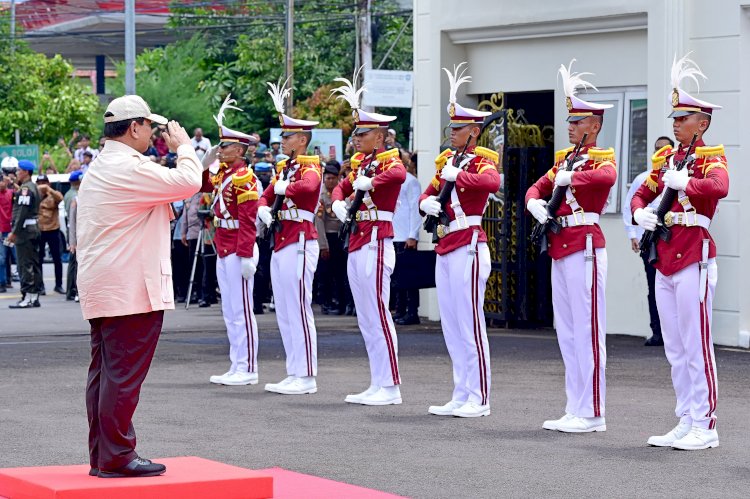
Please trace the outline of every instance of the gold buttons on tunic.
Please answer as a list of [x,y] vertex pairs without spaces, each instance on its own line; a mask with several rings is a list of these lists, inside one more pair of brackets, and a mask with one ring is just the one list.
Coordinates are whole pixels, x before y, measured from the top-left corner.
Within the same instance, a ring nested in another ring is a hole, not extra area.
[[682,256],[681,252],[680,254],[679,252],[676,256],[676,258],[680,259]]
[[465,188],[461,188],[460,191],[461,192],[465,192]]
[[285,239],[285,237],[281,237],[281,240],[284,241]]
[[564,243],[562,246],[565,250],[566,249],[568,245]]
[[364,236],[364,232],[360,232],[360,236]]

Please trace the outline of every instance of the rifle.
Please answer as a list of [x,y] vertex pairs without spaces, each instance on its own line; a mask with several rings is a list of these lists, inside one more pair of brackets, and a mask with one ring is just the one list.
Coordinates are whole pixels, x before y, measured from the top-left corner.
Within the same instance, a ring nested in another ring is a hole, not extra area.
[[[540,253],[546,252],[547,247],[546,237],[548,230],[557,235],[562,227],[555,217],[557,212],[565,197],[565,193],[569,186],[557,186],[554,190],[550,200],[546,207],[547,209],[547,220],[543,223],[537,223],[532,230],[531,239],[532,244],[540,245]],[[571,171],[589,134],[584,134],[580,141],[572,153],[566,160],[566,164],[562,171]]]
[[[640,252],[643,258],[647,257],[649,262],[653,265],[658,259],[657,244],[659,238],[668,243],[671,237],[671,229],[664,224],[664,219],[666,215],[671,209],[677,195],[677,191],[670,188],[665,188],[660,202],[656,212],[658,219],[656,228],[653,230],[646,230],[643,235],[639,244]],[[695,132],[687,148],[685,157],[679,163],[675,165],[675,170],[679,171],[686,167],[692,160],[690,159],[698,134]]]
[[[272,222],[270,226],[262,230],[261,239],[269,239],[269,248],[273,250],[275,243],[275,233],[281,231],[281,222],[278,217],[279,213],[281,210],[285,196],[276,194],[274,200],[271,210]],[[294,149],[282,172],[283,180],[288,180],[288,177],[292,169],[292,164],[296,156]]]
[[[351,234],[357,231],[356,215],[367,191],[357,190],[352,203],[347,212],[346,218],[339,230],[339,237],[343,242],[343,247],[346,252],[349,247],[349,243]],[[377,149],[373,149],[369,157],[369,162],[366,167],[360,166],[358,174],[368,176],[376,167],[373,165]]]
[[[440,238],[439,226],[448,226],[450,223],[450,218],[446,212],[446,206],[451,197],[453,191],[455,187],[455,181],[446,181],[438,194],[437,199],[441,206],[441,211],[437,216],[433,215],[428,215],[425,220],[423,227],[426,231],[432,233],[433,243],[437,243]],[[459,167],[465,156],[466,151],[472,139],[472,135],[469,135],[467,141],[459,154],[454,157],[453,165]]]

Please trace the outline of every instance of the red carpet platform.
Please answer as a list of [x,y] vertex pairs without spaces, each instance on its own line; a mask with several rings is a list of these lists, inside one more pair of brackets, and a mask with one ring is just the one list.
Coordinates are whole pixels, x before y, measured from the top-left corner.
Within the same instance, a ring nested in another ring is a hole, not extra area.
[[346,498],[351,499],[383,499],[399,497],[381,492],[276,468],[254,471],[196,457],[155,459],[167,466],[167,473],[159,477],[141,478],[103,479],[88,476],[89,467],[85,465],[15,468],[0,469],[0,499],[207,499],[295,499],[299,498],[312,499]]

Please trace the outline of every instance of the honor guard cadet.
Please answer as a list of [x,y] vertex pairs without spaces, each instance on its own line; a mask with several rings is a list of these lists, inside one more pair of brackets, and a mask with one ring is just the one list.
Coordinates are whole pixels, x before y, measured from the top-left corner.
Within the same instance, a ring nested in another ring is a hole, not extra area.
[[210,377],[210,383],[234,386],[258,383],[258,368],[257,364],[258,334],[256,319],[253,310],[253,296],[254,276],[259,256],[256,241],[256,216],[261,186],[244,157],[249,145],[257,142],[252,136],[232,130],[223,125],[226,109],[239,109],[233,105],[236,101],[227,96],[215,118],[219,129],[219,144],[207,152],[201,160],[206,168],[219,158],[219,170],[210,180],[208,169],[204,174],[203,192],[213,192],[213,200],[210,208],[216,230],[214,240],[217,256],[216,272],[222,300],[222,310],[230,346],[230,369],[223,375]]
[[[436,248],[436,282],[443,334],[453,367],[454,388],[451,400],[442,406],[429,406],[428,413],[443,416],[478,417],[490,415],[490,389],[491,385],[490,356],[484,316],[484,300],[486,283],[492,268],[486,235],[481,226],[482,218],[489,196],[500,188],[501,180],[497,169],[498,155],[495,151],[476,145],[484,118],[491,113],[463,107],[455,100],[459,85],[472,80],[462,69],[463,62],[452,73],[444,68],[450,82],[450,101],[448,106],[451,147],[456,150],[446,149],[436,159],[436,174],[420,198],[420,211],[431,217],[439,217],[442,212],[448,217],[436,229],[439,236]],[[447,201],[443,204],[439,199],[441,195]]]
[[310,394],[317,392],[316,378],[317,372],[317,335],[311,306],[313,279],[319,256],[318,235],[314,225],[315,213],[319,200],[322,177],[318,155],[305,155],[310,142],[313,128],[319,122],[296,119],[284,114],[284,101],[291,91],[286,85],[278,86],[269,82],[269,91],[279,116],[282,132],[282,150],[290,159],[278,161],[276,174],[260,199],[258,213],[259,220],[266,226],[266,237],[272,237],[273,252],[271,260],[271,277],[277,320],[286,355],[286,368],[288,376],[282,382],[264,385],[266,391],[289,395]]
[[[347,395],[345,402],[366,405],[389,405],[402,403],[399,386],[401,382],[398,363],[398,344],[394,324],[389,308],[391,275],[395,264],[394,235],[392,220],[401,186],[406,179],[406,170],[400,159],[398,149],[384,150],[388,125],[396,118],[359,109],[359,99],[365,87],[357,88],[358,70],[351,81],[345,78],[337,78],[343,85],[333,90],[352,107],[355,126],[353,141],[357,154],[353,161],[351,173],[340,181],[332,193],[332,209],[343,224],[342,235],[348,242],[349,255],[347,263],[348,277],[357,313],[357,321],[364,340],[369,359],[371,379],[370,387],[362,393]],[[350,210],[346,208],[345,199],[355,194]]]
[[[674,60],[671,75],[672,84],[673,128],[678,147],[665,146],[654,155],[651,174],[636,192],[631,203],[635,223],[656,235],[655,252],[651,257],[656,268],[656,300],[661,323],[665,352],[671,367],[672,379],[677,401],[675,414],[679,419],[677,426],[665,435],[649,437],[648,445],[693,450],[717,447],[719,442],[716,426],[717,378],[711,329],[712,305],[717,280],[716,247],[708,229],[715,214],[719,200],[727,196],[729,187],[727,164],[723,146],[706,146],[702,136],[710,126],[713,111],[722,107],[694,98],[679,86],[683,79],[690,78],[697,82],[696,75],[706,78],[695,63],[686,57]],[[664,195],[656,212],[648,206],[659,194]]]
[[30,179],[35,168],[33,163],[27,160],[18,160],[17,179],[20,186],[13,199],[11,231],[7,238],[8,244],[15,244],[16,248],[17,265],[19,272],[22,298],[18,303],[9,305],[9,308],[20,309],[40,307],[39,298],[42,288],[41,264],[39,257],[40,232],[37,225],[37,217],[40,201],[40,197],[36,184]]
[[[566,96],[569,142],[575,146],[556,152],[553,167],[527,190],[526,207],[539,224],[557,223],[560,232],[547,231],[548,252],[552,260],[552,293],[556,332],[565,368],[566,406],[563,418],[543,422],[544,429],[575,433],[605,431],[605,379],[606,349],[605,290],[607,271],[607,255],[604,236],[598,223],[600,215],[605,209],[608,195],[617,175],[613,149],[596,148],[597,137],[602,127],[604,110],[612,106],[584,101],[575,95],[580,87],[595,87],[581,78],[588,73],[571,73],[573,59],[567,68],[562,64],[559,70]],[[557,196],[563,201],[554,213],[549,212],[545,198]]]

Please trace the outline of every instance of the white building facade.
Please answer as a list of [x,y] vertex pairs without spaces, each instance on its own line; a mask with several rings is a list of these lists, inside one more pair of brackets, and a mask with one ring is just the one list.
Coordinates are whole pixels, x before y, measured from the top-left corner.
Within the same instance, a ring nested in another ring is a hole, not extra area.
[[[730,193],[722,202],[710,231],[718,245],[719,279],[714,303],[713,336],[717,344],[749,347],[750,337],[750,171],[742,166],[750,162],[750,134],[741,133],[740,116],[750,116],[750,65],[741,61],[750,61],[750,0],[668,0],[648,1],[582,0],[564,3],[553,0],[415,0],[415,124],[414,145],[420,157],[419,183],[426,186],[434,173],[430,160],[439,153],[442,131],[448,120],[445,109],[448,98],[448,84],[440,69],[467,60],[473,81],[463,87],[459,102],[476,106],[477,96],[502,92],[554,91],[555,150],[567,147],[565,98],[557,79],[557,68],[576,57],[575,70],[595,73],[590,78],[601,94],[595,99],[615,104],[606,119],[598,145],[617,148],[619,182],[612,192],[610,209],[601,221],[610,261],[607,288],[607,333],[650,336],[645,276],[641,259],[633,253],[625,233],[619,206],[633,177],[651,165],[630,160],[646,146],[649,159],[657,136],[671,136],[669,73],[673,56],[692,52],[692,56],[709,79],[701,84],[699,97],[725,107],[716,113],[704,142],[725,145],[730,175]],[[434,290],[425,291],[421,313],[431,318],[439,318]],[[642,119],[644,106],[648,106],[646,122],[635,120],[639,112]],[[423,233],[422,247],[430,247],[428,236]]]

